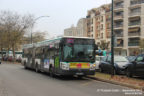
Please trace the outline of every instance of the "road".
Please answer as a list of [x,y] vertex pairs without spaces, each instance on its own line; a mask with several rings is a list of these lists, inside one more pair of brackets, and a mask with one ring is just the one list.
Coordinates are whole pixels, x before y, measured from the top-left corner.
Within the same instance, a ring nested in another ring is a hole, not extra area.
[[[37,73],[31,70],[25,70],[23,67],[23,66],[16,64],[1,64],[0,67],[0,96],[137,96],[135,95],[125,95],[125,93],[121,91],[124,90],[131,90],[128,88],[103,82],[92,80],[87,78],[79,79],[75,77],[71,78],[59,78],[61,77],[52,78],[45,74],[39,73]],[[114,92],[109,92],[112,91]]]

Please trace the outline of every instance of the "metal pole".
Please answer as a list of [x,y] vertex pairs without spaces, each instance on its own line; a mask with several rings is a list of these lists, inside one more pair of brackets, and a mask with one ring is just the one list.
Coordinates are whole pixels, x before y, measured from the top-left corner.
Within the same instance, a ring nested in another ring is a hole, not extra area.
[[114,76],[114,38],[113,25],[114,25],[113,22],[113,7],[114,3],[113,0],[112,0],[111,11],[111,58],[112,68],[111,72],[112,70],[111,75],[112,76]]
[[34,21],[31,27],[31,45],[33,42],[33,35],[32,37],[33,31],[32,33],[34,24],[38,19],[45,17],[51,17],[49,16],[39,16],[41,17],[36,17],[38,18],[34,19]]

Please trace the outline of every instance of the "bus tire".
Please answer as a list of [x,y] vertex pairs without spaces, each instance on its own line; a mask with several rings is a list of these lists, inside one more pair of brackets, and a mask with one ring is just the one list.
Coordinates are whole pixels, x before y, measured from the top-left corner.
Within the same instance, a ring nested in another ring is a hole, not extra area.
[[24,62],[24,68],[27,69],[28,69],[26,65],[26,62]]

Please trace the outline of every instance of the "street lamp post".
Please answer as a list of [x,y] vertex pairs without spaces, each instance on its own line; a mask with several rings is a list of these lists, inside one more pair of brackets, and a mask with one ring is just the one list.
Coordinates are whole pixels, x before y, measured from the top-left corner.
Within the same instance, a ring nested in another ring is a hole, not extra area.
[[114,25],[113,20],[113,9],[114,1],[112,0],[111,11],[111,58],[112,68],[111,72],[112,70],[111,75],[112,76],[114,76],[114,38],[113,25]]
[[31,33],[31,45],[33,42],[32,35],[33,31],[32,33],[34,24],[38,19],[46,17],[51,17],[49,16],[41,16],[36,18],[35,17],[33,24],[32,22]]

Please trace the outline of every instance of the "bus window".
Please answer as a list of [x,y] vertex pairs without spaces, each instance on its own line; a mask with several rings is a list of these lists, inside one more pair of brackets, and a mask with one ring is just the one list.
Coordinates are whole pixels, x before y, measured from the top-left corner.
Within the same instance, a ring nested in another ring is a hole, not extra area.
[[72,58],[72,46],[67,45],[63,48],[64,52],[64,59],[67,58]]
[[50,51],[47,47],[47,49],[45,49],[45,58],[49,58],[50,56]]

